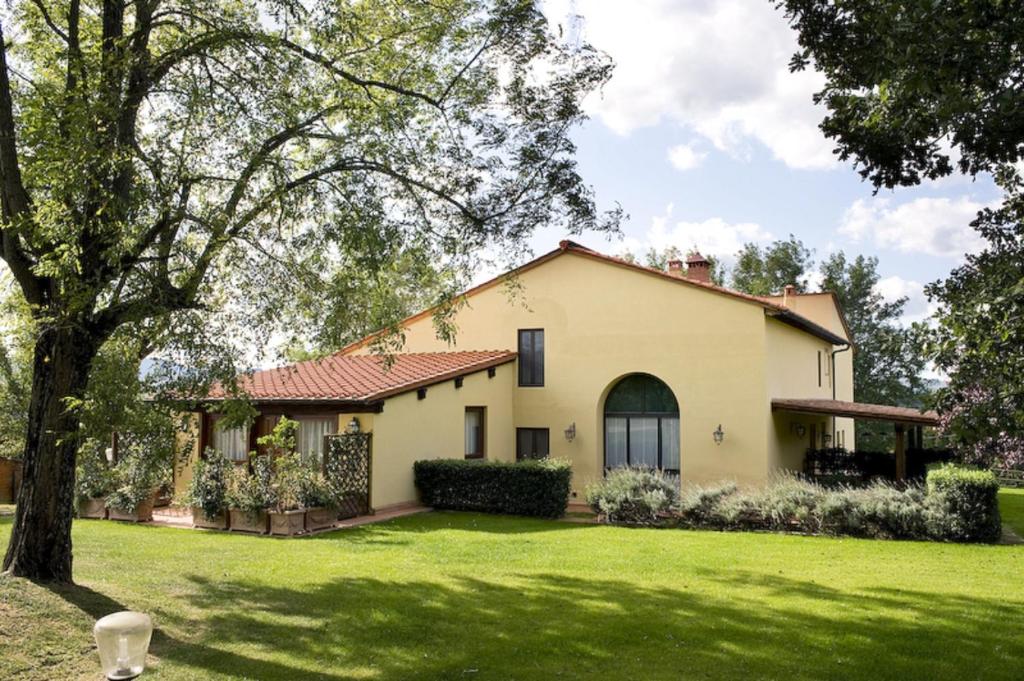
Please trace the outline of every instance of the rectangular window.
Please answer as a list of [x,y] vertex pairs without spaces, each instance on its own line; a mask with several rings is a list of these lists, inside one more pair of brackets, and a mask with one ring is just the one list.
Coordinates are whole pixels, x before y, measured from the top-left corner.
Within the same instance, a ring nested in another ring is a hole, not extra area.
[[822,385],[822,353],[820,350],[817,352],[818,360],[818,386],[821,387]]
[[325,442],[325,436],[337,433],[338,420],[337,416],[325,417],[300,417],[296,419],[298,426],[296,434],[296,449],[303,461],[313,463],[319,463],[323,461]]
[[519,386],[526,386],[531,387],[544,385],[544,329],[526,329],[518,331]]
[[549,456],[549,429],[545,428],[516,428],[516,454],[517,460],[539,459]]
[[465,412],[464,430],[465,448],[465,459],[476,459],[483,458],[485,454],[485,407],[466,407]]
[[213,431],[210,440],[212,448],[220,453],[229,460],[238,462],[247,460],[249,428],[245,426],[238,426],[230,428],[221,427],[219,423],[223,417],[219,415],[211,415],[210,424]]

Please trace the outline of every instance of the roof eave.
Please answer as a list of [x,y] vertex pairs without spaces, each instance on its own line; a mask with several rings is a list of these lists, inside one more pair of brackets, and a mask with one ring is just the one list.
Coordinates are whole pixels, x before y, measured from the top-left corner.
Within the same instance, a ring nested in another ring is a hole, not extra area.
[[774,309],[766,308],[765,313],[769,316],[782,322],[811,334],[834,345],[852,346],[852,342],[845,338],[836,334],[798,314],[785,309],[778,310]]

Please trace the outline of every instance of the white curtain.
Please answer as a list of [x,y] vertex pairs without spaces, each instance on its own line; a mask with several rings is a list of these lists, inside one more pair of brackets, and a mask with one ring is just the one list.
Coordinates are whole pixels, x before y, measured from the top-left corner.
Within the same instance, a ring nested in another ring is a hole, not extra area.
[[627,438],[626,433],[627,417],[613,417],[609,416],[605,418],[606,430],[605,436],[606,456],[606,466],[610,468],[623,467],[627,465]]
[[666,417],[662,417],[661,422],[662,452],[662,468],[670,470],[679,470],[680,466],[679,453],[679,446],[680,426],[678,418]]
[[315,419],[298,419],[298,429],[296,439],[296,447],[303,460],[309,462],[319,462],[323,460],[324,450],[324,436],[337,433],[337,418],[317,418]]
[[248,427],[240,427],[229,428],[215,427],[213,435],[213,447],[228,459],[234,461],[244,461],[247,457],[247,443]]
[[629,421],[629,436],[630,464],[634,466],[645,466],[651,468],[658,468],[658,417],[631,417]]

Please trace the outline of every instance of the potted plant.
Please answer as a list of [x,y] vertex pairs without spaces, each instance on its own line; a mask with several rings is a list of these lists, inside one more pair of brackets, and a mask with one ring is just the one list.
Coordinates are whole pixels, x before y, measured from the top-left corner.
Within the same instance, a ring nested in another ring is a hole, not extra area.
[[234,466],[220,453],[212,449],[207,449],[203,458],[196,462],[193,472],[193,476],[186,494],[186,502],[192,509],[193,527],[212,529],[229,529],[229,520],[227,498],[229,477]]
[[308,532],[333,527],[338,518],[338,509],[326,479],[315,471],[307,469],[306,473],[301,480],[300,497],[301,504],[305,509],[305,530]]
[[114,484],[112,471],[106,462],[102,452],[98,452],[93,448],[83,448],[76,469],[76,494],[79,518],[105,519],[107,515],[106,496],[112,491]]
[[156,487],[146,468],[133,459],[127,459],[115,466],[115,488],[106,498],[106,505],[109,519],[136,522],[146,522],[152,520]]
[[254,532],[262,534],[268,531],[268,519],[267,510],[274,502],[271,484],[272,472],[271,463],[268,456],[252,453],[250,457],[251,473],[242,468],[237,468],[232,471],[229,481],[226,499],[229,511],[229,524],[232,531]]
[[273,505],[269,512],[270,534],[290,536],[302,533],[305,529],[305,512],[301,505],[300,492],[302,487],[303,467],[298,455],[293,453],[278,456],[274,462],[272,487],[273,493]]

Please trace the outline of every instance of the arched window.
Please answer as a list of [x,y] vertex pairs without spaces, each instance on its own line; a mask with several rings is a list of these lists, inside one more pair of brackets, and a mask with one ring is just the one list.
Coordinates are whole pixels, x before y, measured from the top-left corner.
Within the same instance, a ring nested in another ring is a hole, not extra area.
[[623,378],[612,388],[605,402],[605,467],[645,466],[679,473],[679,412],[677,400],[668,386],[657,378],[646,374],[635,374]]

